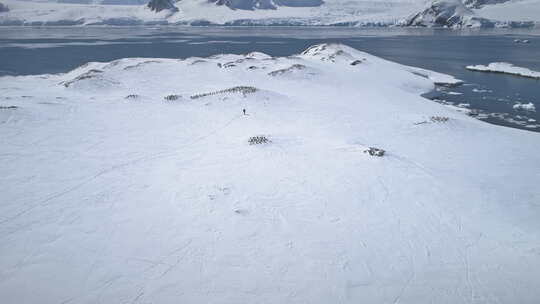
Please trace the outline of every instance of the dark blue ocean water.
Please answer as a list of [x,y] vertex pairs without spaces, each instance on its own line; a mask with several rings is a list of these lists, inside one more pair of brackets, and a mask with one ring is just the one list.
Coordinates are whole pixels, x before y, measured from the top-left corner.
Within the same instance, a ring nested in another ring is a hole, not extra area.
[[[482,119],[493,123],[540,132],[540,81],[508,75],[473,72],[465,69],[466,65],[485,64],[502,61],[540,71],[540,30],[479,30],[463,31],[420,29],[366,29],[344,28],[244,27],[240,28],[200,27],[194,28],[172,27],[4,27],[0,29],[0,75],[22,75],[65,72],[90,61],[108,61],[128,57],[186,58],[192,56],[207,56],[219,53],[243,53],[258,51],[277,56],[296,54],[314,44],[325,42],[339,42],[399,63],[421,67],[452,75],[465,81],[465,85],[439,91],[437,101],[458,105],[467,106]],[[512,105],[519,103],[534,103],[539,112],[516,110]],[[515,43],[514,39],[529,39],[530,43]]]

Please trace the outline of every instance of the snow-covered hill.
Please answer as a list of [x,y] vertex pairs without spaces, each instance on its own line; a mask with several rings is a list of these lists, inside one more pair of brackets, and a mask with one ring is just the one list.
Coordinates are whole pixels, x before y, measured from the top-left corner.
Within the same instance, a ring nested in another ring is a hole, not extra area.
[[[90,63],[66,74],[0,78],[0,185],[0,292],[3,303],[33,304],[66,303],[356,303],[536,303],[540,296],[540,191],[540,134],[487,124],[421,97],[437,83],[458,84],[456,78],[390,62],[341,45],[318,45],[297,56],[277,58],[260,53],[181,59],[132,58],[103,63]],[[372,146],[387,151],[381,158],[365,152]]]
[[[156,13],[144,5],[128,5],[74,4],[5,0],[12,11],[0,14],[0,25],[138,25],[145,24],[238,25],[313,25],[379,26],[400,25],[461,27],[532,26],[540,23],[540,0],[517,0],[495,5],[480,5],[485,2],[468,2],[469,6],[481,8],[471,10],[463,5],[460,0],[395,0],[371,1],[328,0],[324,1],[314,0],[297,1],[273,0],[247,0],[229,1],[187,0],[179,1],[159,0],[163,5],[156,5],[165,9]],[[134,1],[120,1],[110,3],[134,3]]]

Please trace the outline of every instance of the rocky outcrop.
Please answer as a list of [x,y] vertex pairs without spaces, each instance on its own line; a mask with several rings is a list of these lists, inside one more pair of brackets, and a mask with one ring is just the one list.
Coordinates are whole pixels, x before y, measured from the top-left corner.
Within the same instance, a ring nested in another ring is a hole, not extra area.
[[385,152],[386,152],[385,150],[373,147],[369,147],[368,149],[363,152],[366,153],[367,153],[372,156],[380,157],[384,156]]
[[257,9],[275,9],[279,6],[298,7],[314,7],[319,6],[323,4],[323,0],[208,0],[208,1],[217,5],[224,5],[232,9],[254,10]]
[[148,8],[155,12],[159,12],[164,10],[168,10],[172,12],[177,12],[179,9],[173,4],[178,1],[174,0],[151,0],[147,5]]
[[5,5],[2,3],[0,3],[0,13],[3,12],[7,12],[9,11],[9,7],[8,9],[7,5]]

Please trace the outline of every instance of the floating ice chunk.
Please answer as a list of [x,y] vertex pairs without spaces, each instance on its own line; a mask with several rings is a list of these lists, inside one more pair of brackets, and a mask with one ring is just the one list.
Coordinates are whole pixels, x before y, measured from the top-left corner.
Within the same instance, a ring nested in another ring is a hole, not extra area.
[[485,93],[492,92],[492,90],[482,89],[473,88],[472,91],[472,92],[479,93]]
[[524,67],[519,67],[507,62],[494,62],[496,63],[491,63],[487,65],[471,65],[466,67],[466,69],[473,71],[485,72],[502,73],[531,78],[540,79],[540,72],[534,71]]
[[523,103],[518,103],[514,105],[513,104],[513,109],[516,110],[534,111],[536,110],[535,107],[536,106],[532,103],[530,102],[525,104]]

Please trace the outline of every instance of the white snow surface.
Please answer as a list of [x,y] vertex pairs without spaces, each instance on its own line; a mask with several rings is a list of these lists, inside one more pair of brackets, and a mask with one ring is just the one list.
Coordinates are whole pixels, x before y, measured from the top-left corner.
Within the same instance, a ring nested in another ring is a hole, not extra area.
[[[511,303],[536,303],[540,297],[540,203],[540,134],[487,124],[419,96],[433,89],[435,81],[458,82],[452,77],[396,64],[342,45],[318,45],[297,56],[274,58],[261,53],[193,58],[184,60],[131,58],[104,63],[93,62],[65,74],[0,78],[0,185],[0,292],[3,303]],[[248,145],[249,137],[264,135],[272,141],[262,145]],[[374,157],[364,152],[369,146],[386,150],[384,157]],[[238,86],[251,87],[202,97],[190,98],[206,93],[217,92]]]
[[466,66],[466,69],[473,71],[488,72],[501,73],[508,74],[525,77],[532,78],[540,79],[540,72],[531,70],[527,68],[523,67],[519,67],[507,62],[495,62],[487,65],[474,65]]

